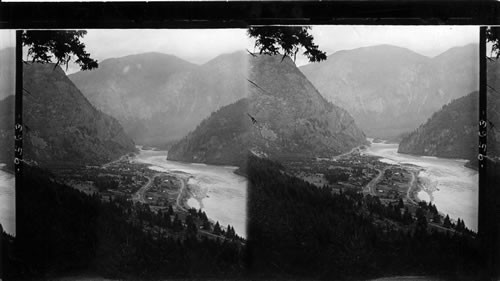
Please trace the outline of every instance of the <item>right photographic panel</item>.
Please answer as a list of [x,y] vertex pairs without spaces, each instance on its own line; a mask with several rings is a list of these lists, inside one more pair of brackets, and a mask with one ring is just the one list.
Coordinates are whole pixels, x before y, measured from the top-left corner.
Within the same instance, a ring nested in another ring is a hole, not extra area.
[[[314,26],[307,28],[280,26],[261,26],[249,28],[249,33],[255,40],[255,47],[249,60],[250,78],[248,115],[252,122],[248,134],[250,144],[245,173],[248,177],[247,244],[249,267],[253,273],[268,276],[338,279],[386,277],[395,279],[416,276],[429,280],[444,278],[481,279],[484,274],[478,238],[478,198],[479,194],[478,143],[480,43],[479,28],[467,26]],[[489,115],[494,123],[500,117],[494,112],[498,99],[488,97]],[[488,78],[498,67],[495,57],[488,64]],[[489,147],[489,156],[499,155],[495,147]]]

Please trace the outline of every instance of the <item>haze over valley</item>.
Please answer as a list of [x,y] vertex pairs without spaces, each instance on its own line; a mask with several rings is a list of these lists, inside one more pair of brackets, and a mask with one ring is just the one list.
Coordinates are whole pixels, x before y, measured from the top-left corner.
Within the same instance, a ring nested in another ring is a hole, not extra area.
[[198,123],[212,112],[245,96],[247,83],[246,79],[246,55],[242,52],[221,55],[202,65],[195,65],[174,56],[158,53],[148,53],[104,60],[98,69],[91,71],[82,71],[68,76],[88,99],[102,111],[113,116],[119,120],[127,133],[138,143],[142,144],[160,146],[179,139],[195,128]]

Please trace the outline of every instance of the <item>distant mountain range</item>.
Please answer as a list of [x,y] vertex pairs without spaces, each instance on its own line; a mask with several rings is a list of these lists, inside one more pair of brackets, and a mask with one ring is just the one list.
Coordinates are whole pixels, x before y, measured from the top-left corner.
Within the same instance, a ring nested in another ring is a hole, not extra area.
[[[33,77],[31,87],[37,92],[50,92],[44,96],[54,95],[52,104],[45,104],[46,100],[36,100],[30,94],[25,95],[27,110],[34,116],[39,113],[43,118],[25,118],[38,126],[57,118],[54,112],[54,103],[69,108],[60,119],[61,133],[49,126],[45,129],[56,135],[76,132],[74,125],[67,122],[82,114],[81,122],[93,127],[76,131],[86,133],[79,141],[64,137],[66,144],[84,142],[80,146],[81,152],[91,137],[97,137],[103,146],[109,145],[108,140],[118,145],[115,153],[112,148],[95,159],[111,159],[120,152],[131,150],[132,142],[127,135],[140,144],[159,146],[182,139],[170,152],[169,158],[187,161],[214,163],[232,163],[247,152],[243,148],[277,157],[295,155],[335,155],[364,142],[364,135],[360,128],[369,136],[388,138],[411,132],[446,104],[478,89],[478,77],[477,44],[453,48],[434,58],[429,58],[403,48],[387,45],[381,45],[334,53],[327,61],[303,66],[299,71],[291,60],[264,56],[254,57],[244,52],[221,55],[202,65],[195,65],[174,56],[157,53],[148,53],[104,60],[96,70],[80,72],[70,75],[71,82],[57,67],[51,74],[46,66],[27,65],[26,83]],[[0,98],[13,93],[13,72],[4,67],[0,73],[1,81],[7,81],[0,86]],[[41,132],[34,132],[29,140],[34,147],[45,147],[43,143],[62,144],[53,137],[46,135],[51,141],[38,142]],[[52,147],[55,161],[65,158],[64,153]],[[72,92],[75,99],[74,105],[67,105],[71,102],[61,92]],[[33,153],[42,153],[35,158],[48,160],[48,156],[35,149]],[[13,56],[7,56],[2,62],[13,65]],[[90,151],[97,152],[102,148],[87,147]],[[10,51],[1,50],[0,58]],[[14,100],[5,100],[4,106]],[[112,135],[105,135],[104,128]],[[86,114],[95,114],[93,119]]]
[[243,51],[219,56],[201,66],[195,65],[174,56],[157,53],[148,53],[101,61],[98,69],[90,71],[82,71],[68,76],[93,104],[104,112],[118,119],[127,133],[138,143],[158,146],[182,138],[212,112],[245,96],[246,92],[247,77],[246,56]]
[[[407,136],[400,143],[398,152],[411,154],[475,160],[478,153],[478,138],[479,96],[478,92],[474,92],[453,101],[434,114],[429,120]],[[488,62],[487,79],[487,83],[490,87],[487,94],[487,117],[489,121],[488,126],[487,153],[490,157],[500,157],[500,94],[492,89],[500,89],[500,62]]]
[[255,154],[267,156],[274,159],[282,157],[329,157],[349,150],[356,146],[366,143],[366,138],[347,111],[325,100],[288,57],[283,60],[281,56],[271,56],[263,55],[255,57],[248,55],[250,67],[248,97],[226,106],[213,113],[193,131],[170,149],[168,158],[181,161],[240,165],[246,158],[249,151]]
[[401,134],[412,131],[426,120],[443,105],[478,89],[478,45],[472,44],[467,46],[453,48],[434,58],[426,57],[404,48],[388,45],[381,45],[336,52],[328,57],[326,61],[318,63],[312,63],[299,68],[326,99],[346,109],[354,118],[359,127],[369,136],[383,138],[392,138]]
[[[36,64],[23,64],[24,79],[23,89],[27,90],[23,93],[23,116],[24,130],[23,155],[26,160],[33,161],[44,167],[52,167],[60,165],[70,165],[101,164],[117,158],[122,155],[136,150],[133,142],[124,132],[118,121],[94,108],[68,78],[60,67],[50,64]],[[10,95],[0,101],[0,108],[6,109],[1,115],[10,121],[0,127],[0,143],[5,144],[13,151],[13,124],[14,96]],[[13,155],[7,155],[10,159]]]

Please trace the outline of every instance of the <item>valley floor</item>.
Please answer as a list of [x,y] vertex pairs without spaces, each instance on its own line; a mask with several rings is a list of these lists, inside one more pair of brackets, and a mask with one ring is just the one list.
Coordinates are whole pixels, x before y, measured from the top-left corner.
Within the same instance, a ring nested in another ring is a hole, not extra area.
[[[124,199],[135,204],[145,205],[156,214],[169,214],[172,221],[174,216],[183,222],[195,210],[188,205],[188,200],[197,200],[201,206],[201,200],[206,196],[200,188],[195,185],[188,185],[191,175],[183,173],[174,173],[150,169],[150,165],[137,162],[132,155],[126,155],[115,161],[99,166],[88,166],[84,168],[74,168],[58,169],[56,173],[59,181],[90,195],[97,194],[103,201],[111,201],[119,199]],[[227,239],[222,233],[214,233],[215,222],[209,219],[211,226],[207,227],[202,220],[195,221],[198,231],[198,236],[213,239]],[[179,234],[169,233],[178,238]],[[152,230],[156,232],[161,230]]]
[[[329,159],[325,158],[317,159],[290,160],[283,163],[289,173],[321,188],[329,188],[336,194],[347,190],[362,193],[366,195],[375,196],[384,204],[390,206],[397,206],[401,200],[404,204],[400,210],[402,215],[406,208],[415,220],[417,216],[417,210],[424,205],[427,207],[432,200],[432,188],[418,177],[423,168],[412,164],[403,164],[393,163],[377,156],[367,154],[365,147],[358,147],[346,153]],[[429,227],[440,232],[455,231],[452,225],[444,225],[444,220],[447,214],[441,213],[437,216],[427,211],[426,215]],[[420,199],[422,191],[431,200],[425,201]]]

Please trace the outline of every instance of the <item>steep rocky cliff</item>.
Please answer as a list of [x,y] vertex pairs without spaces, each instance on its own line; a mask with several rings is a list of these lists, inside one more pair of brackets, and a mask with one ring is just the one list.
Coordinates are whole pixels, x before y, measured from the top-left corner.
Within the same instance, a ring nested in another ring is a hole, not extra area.
[[168,159],[196,162],[223,164],[240,164],[246,157],[248,151],[258,154],[264,154],[272,158],[289,157],[327,157],[342,153],[366,142],[364,134],[356,125],[354,120],[347,111],[326,101],[287,56],[282,62],[282,56],[264,56],[249,57],[250,71],[247,85],[248,97],[215,112],[186,137],[170,149]]
[[61,68],[52,64],[24,64],[24,87],[26,91],[23,96],[23,121],[25,125],[24,136],[24,157],[29,160],[35,160],[39,165],[48,166],[74,164],[78,165],[91,164],[101,164],[117,158],[122,155],[135,150],[134,143],[124,132],[118,121],[94,108],[90,103],[67,77]]

